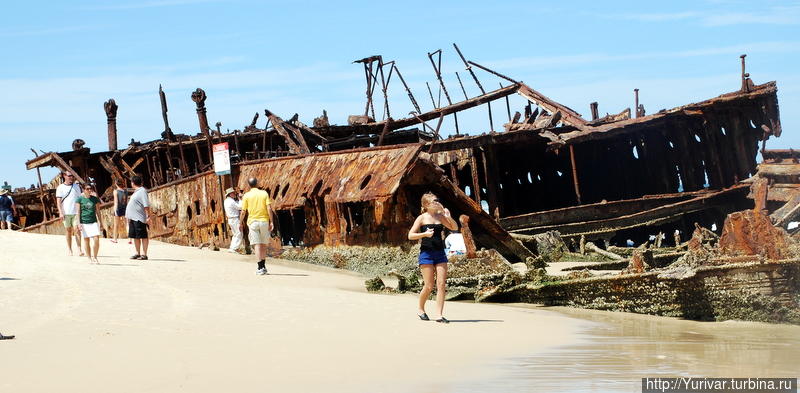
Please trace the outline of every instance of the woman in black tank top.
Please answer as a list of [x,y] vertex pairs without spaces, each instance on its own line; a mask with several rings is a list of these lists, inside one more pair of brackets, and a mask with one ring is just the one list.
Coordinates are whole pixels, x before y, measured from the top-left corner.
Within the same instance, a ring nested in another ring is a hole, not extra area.
[[419,266],[424,280],[424,285],[419,298],[418,317],[423,320],[430,320],[425,311],[425,304],[434,287],[434,275],[437,291],[436,301],[438,314],[437,322],[446,323],[450,322],[443,315],[447,269],[447,258],[445,254],[443,229],[458,230],[457,224],[450,216],[449,210],[443,207],[438,198],[433,193],[427,193],[422,196],[422,214],[418,216],[408,234],[408,240],[420,240]]
[[[125,184],[124,180],[118,179],[116,183],[116,189],[113,194],[114,208],[114,237],[110,240],[114,243],[117,243],[119,236],[120,228],[125,228],[125,214],[128,198],[127,190],[124,188]],[[129,239],[129,244],[131,243]]]

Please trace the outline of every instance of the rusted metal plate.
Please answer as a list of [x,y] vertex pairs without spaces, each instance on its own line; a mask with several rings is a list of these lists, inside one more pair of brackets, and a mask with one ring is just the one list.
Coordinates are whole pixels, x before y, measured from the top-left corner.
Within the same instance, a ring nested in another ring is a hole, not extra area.
[[790,256],[789,246],[793,243],[784,229],[774,227],[769,217],[760,211],[747,210],[730,214],[724,224],[722,234],[719,241],[719,248],[723,254],[732,256],[743,255],[760,255],[772,260],[784,259]]
[[269,191],[275,209],[285,209],[303,206],[307,198],[324,195],[326,202],[341,203],[373,200],[390,196],[396,191],[404,174],[415,160],[420,149],[419,144],[379,148],[315,154],[303,156],[273,159],[247,163],[240,166],[239,185],[240,189],[247,189],[246,184],[248,178],[257,178],[262,186]]

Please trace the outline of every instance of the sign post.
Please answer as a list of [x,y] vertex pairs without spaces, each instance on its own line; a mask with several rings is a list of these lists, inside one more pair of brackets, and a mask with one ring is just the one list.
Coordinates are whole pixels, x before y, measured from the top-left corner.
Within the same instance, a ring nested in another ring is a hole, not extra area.
[[227,142],[223,142],[225,143],[214,144],[212,148],[213,152],[214,170],[217,175],[225,175],[231,173],[230,160],[229,147]]
[[[224,217],[225,213],[224,205],[226,196],[224,190],[222,179],[222,175],[230,175],[231,173],[230,159],[229,146],[227,142],[212,145],[214,170],[218,177],[219,187],[221,195],[220,207]],[[227,226],[224,226],[225,230],[220,232],[223,232],[223,237],[227,237]],[[223,218],[227,220],[227,217]]]

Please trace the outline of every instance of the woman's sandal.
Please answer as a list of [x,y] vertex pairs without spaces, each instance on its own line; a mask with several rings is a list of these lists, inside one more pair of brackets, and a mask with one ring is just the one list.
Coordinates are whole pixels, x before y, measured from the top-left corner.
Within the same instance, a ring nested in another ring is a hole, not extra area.
[[0,335],[0,340],[4,340],[13,339],[16,337],[13,335],[5,336],[1,334]]
[[137,260],[141,258],[141,255],[137,254],[130,257],[130,259],[135,260]]
[[425,321],[429,321],[430,320],[427,314],[425,313],[421,313],[423,314],[418,314],[418,316],[421,320]]
[[440,318],[435,320],[435,322],[441,323],[445,323],[446,324],[450,322],[449,320],[448,320],[444,317],[440,317]]

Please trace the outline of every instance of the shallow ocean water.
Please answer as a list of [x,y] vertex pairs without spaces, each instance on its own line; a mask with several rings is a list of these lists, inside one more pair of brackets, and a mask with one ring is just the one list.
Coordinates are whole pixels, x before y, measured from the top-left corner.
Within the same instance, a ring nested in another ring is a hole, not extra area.
[[[491,366],[499,373],[487,379],[462,381],[448,386],[432,387],[432,392],[641,392],[641,377],[800,377],[800,326],[781,325],[735,321],[719,322],[702,322],[644,315],[563,308],[545,308],[583,321],[577,343],[554,348],[533,354],[494,362]],[[530,334],[548,334],[533,327]]]

